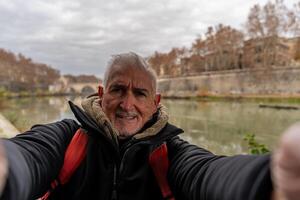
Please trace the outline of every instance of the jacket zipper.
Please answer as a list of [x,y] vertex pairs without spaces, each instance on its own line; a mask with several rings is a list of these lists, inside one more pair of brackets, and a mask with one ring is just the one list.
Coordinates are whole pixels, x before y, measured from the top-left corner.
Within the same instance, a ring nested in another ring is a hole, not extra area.
[[[132,146],[137,143],[136,142],[137,140],[135,138],[131,138],[130,141],[129,141],[121,148],[120,153],[123,153],[123,154],[120,161],[119,173],[120,175],[123,169],[124,163],[124,159],[126,154],[130,148],[128,148]],[[123,152],[121,151],[124,151],[124,154]]]
[[[129,149],[129,147],[135,144],[136,139],[135,138],[131,138],[126,145],[125,143],[125,148],[121,148],[125,150],[122,157],[119,157],[119,165],[114,165],[114,170],[113,185],[113,189],[111,197],[112,200],[117,200],[118,198],[118,194],[117,189],[118,185],[119,177],[123,169],[124,163],[124,159],[125,155]],[[119,152],[119,156],[121,152],[121,150],[120,149]]]
[[[131,147],[136,145],[138,143],[141,145],[152,143],[152,142],[146,139],[144,140],[138,140],[134,138],[132,138],[127,144],[123,144],[126,146],[123,146],[121,150],[119,150],[119,165],[115,164],[114,167],[113,186],[113,188],[111,198],[112,200],[116,200],[119,198],[117,198],[118,176],[122,173],[124,165],[124,159],[126,155],[131,148]],[[162,138],[159,140],[164,141],[175,136],[179,134],[177,131]],[[124,149],[124,152],[122,157],[121,159],[120,154]]]
[[[148,144],[152,143],[153,142],[147,139],[144,139],[138,140],[134,138],[132,138],[128,143],[124,145],[120,151],[120,152],[124,151],[123,155],[120,162],[119,173],[120,174],[122,173],[124,165],[124,160],[126,155],[131,148],[137,144],[141,145]],[[177,131],[160,138],[160,141],[164,141],[169,139],[179,134],[180,132]]]
[[113,188],[111,198],[113,200],[117,200],[117,167],[118,166],[114,165],[114,169],[113,182]]

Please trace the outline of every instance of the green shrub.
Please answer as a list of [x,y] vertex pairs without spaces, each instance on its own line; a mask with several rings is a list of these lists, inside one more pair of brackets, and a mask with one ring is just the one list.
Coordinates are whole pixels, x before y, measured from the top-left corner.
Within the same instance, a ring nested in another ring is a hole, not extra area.
[[255,137],[255,134],[246,134],[244,138],[244,140],[248,142],[248,150],[250,154],[263,154],[268,153],[270,152],[268,148],[267,149],[266,145],[258,143],[258,142]]

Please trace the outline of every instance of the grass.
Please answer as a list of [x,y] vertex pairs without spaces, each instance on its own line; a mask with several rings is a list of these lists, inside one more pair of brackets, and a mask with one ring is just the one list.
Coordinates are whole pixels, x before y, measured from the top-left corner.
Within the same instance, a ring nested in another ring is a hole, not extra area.
[[35,92],[22,91],[17,93],[15,92],[5,91],[0,89],[0,99],[3,98],[11,98],[28,97],[39,97],[56,96],[63,96],[67,94],[63,93],[55,93],[47,91],[42,91],[44,92],[39,91]]
[[[196,96],[198,97],[194,97],[180,98],[183,99],[187,99],[201,101],[244,101],[248,102],[267,103],[281,103],[296,104],[300,104],[300,97],[290,97],[274,96],[270,97],[266,96]],[[173,98],[176,99],[178,98]]]

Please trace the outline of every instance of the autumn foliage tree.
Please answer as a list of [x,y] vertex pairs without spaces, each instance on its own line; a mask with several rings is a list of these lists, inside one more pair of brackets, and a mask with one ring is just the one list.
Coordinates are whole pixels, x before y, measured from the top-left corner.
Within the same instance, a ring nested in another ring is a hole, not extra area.
[[225,70],[239,68],[239,57],[241,53],[243,42],[243,37],[244,37],[242,32],[229,26],[225,26],[222,24],[220,24],[214,28],[213,27],[209,27],[206,33],[206,45],[207,53],[206,60],[208,60],[210,70]]
[[156,51],[153,55],[148,58],[149,65],[150,64],[158,76],[162,76],[167,73],[165,71],[166,65],[165,60],[166,54],[162,53],[160,53]]
[[155,52],[154,55],[151,56],[147,59],[149,63],[159,76],[178,76],[181,72],[182,71],[181,66],[180,59],[185,51],[185,49],[183,48],[172,48],[172,50],[171,51],[167,53],[163,53]]
[[5,88],[11,91],[17,92],[22,91],[30,91],[34,92],[40,90],[48,90],[49,85],[53,84],[60,76],[59,70],[56,70],[45,64],[37,63],[33,62],[30,58],[28,58],[21,54],[16,55],[10,52],[0,48],[0,86]]
[[209,26],[204,37],[199,36],[193,43],[191,49],[181,48],[173,48],[169,53],[162,53],[156,52],[151,56],[149,57],[148,61],[159,76],[173,76],[192,75],[207,71],[224,70],[240,68],[240,55],[244,37],[242,32],[229,26],[225,26],[220,24],[214,28]]

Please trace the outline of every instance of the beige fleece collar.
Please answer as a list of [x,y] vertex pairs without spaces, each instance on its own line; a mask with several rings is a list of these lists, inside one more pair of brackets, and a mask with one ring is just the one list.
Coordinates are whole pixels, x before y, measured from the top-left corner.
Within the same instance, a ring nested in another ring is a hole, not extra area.
[[[101,101],[98,95],[92,95],[81,102],[82,106],[84,110],[89,116],[95,120],[100,127],[103,127],[105,132],[106,136],[113,140],[118,141],[117,138],[119,134],[117,130],[113,127],[110,121],[105,114],[102,109],[101,105]],[[166,109],[163,105],[159,105],[158,109],[159,113],[158,115],[158,119],[153,125],[142,132],[135,135],[133,137],[137,139],[141,139],[147,137],[153,136],[160,132],[163,127],[167,124],[168,120],[168,115],[166,111]]]

